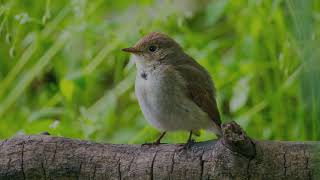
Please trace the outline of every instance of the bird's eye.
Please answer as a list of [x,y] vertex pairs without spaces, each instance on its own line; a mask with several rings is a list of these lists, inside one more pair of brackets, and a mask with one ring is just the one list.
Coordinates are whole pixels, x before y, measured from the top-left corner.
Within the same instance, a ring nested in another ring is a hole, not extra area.
[[149,46],[149,51],[152,52],[156,51],[157,47],[155,46]]

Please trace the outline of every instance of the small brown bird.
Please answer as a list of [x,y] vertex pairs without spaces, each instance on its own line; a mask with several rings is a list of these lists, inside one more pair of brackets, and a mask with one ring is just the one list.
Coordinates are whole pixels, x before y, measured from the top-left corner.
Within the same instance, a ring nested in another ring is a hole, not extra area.
[[201,129],[213,131],[218,137],[222,136],[220,117],[216,102],[214,85],[209,74],[204,67],[199,64],[191,57],[184,52],[178,43],[168,36],[162,33],[154,32],[147,35],[140,40],[132,47],[123,49],[123,51],[131,53],[135,56],[134,60],[137,68],[137,72],[135,86],[135,91],[139,104],[146,119],[156,128],[162,132],[159,138],[152,144],[158,144],[167,131],[174,131],[185,130],[190,132],[189,138],[186,144],[192,143],[192,134]]

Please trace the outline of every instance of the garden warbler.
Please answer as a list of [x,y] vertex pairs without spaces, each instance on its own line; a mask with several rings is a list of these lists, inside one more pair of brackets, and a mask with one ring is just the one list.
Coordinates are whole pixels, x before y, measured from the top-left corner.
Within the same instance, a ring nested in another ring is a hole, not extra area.
[[187,144],[192,142],[192,134],[201,129],[213,131],[219,138],[222,134],[220,117],[216,102],[214,85],[209,74],[206,69],[196,62],[193,58],[186,54],[178,43],[168,36],[162,33],[154,32],[145,36],[141,39],[132,47],[123,49],[123,51],[131,53],[135,56],[134,60],[136,65],[137,71],[135,86],[135,92],[142,111],[146,119],[157,129],[161,132],[160,136],[153,144],[159,144],[161,139],[166,132],[183,130],[190,132]]

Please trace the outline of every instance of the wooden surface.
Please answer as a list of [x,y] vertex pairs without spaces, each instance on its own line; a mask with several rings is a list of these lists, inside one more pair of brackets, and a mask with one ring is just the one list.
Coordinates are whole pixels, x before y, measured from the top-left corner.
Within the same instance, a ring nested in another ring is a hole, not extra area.
[[102,144],[60,137],[54,137],[47,135],[19,136],[0,142],[0,179],[98,179],[184,179],[279,179],[320,179],[320,163],[319,142],[290,142],[268,141],[256,141],[249,139],[238,125],[232,122],[223,126],[224,136],[221,140],[196,143],[189,150],[182,149],[182,145],[174,144],[163,144],[155,146]]

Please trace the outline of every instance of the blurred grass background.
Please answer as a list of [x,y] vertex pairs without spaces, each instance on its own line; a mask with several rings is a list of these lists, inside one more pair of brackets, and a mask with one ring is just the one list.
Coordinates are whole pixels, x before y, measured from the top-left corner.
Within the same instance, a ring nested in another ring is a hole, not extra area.
[[[134,94],[135,68],[128,55],[120,51],[121,48],[131,46],[142,36],[149,32],[156,31],[167,33],[179,42],[188,54],[192,56],[211,73],[218,90],[217,97],[223,121],[235,120],[244,128],[251,137],[259,139],[298,140],[320,140],[320,3],[316,0],[275,0],[271,1],[255,0],[183,0],[179,1],[165,0],[117,0],[62,0],[58,1],[48,0],[0,0],[0,140],[19,134],[30,134],[48,131],[54,135],[116,143],[141,143],[155,139],[158,134],[144,119]],[[176,132],[165,137],[164,142],[185,142],[188,132]],[[205,132],[196,140],[205,140],[213,138],[212,134]]]

